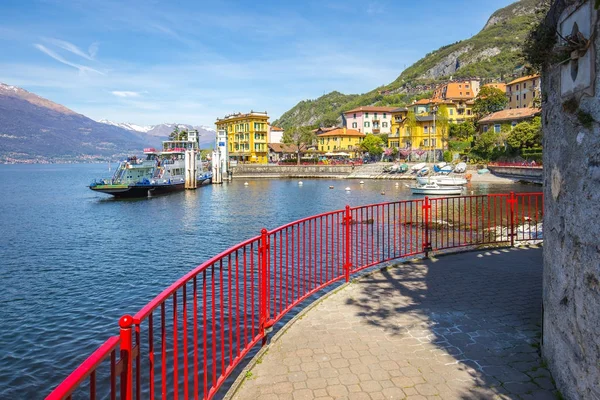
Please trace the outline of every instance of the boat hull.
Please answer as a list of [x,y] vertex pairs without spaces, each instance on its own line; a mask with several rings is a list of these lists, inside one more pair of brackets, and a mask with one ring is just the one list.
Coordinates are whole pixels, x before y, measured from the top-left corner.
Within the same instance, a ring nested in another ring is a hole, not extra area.
[[413,195],[458,195],[462,194],[462,187],[454,186],[450,186],[434,188],[423,188],[416,186],[418,187],[411,187],[411,191]]
[[[149,184],[139,185],[141,184],[125,186],[127,185],[102,185],[88,186],[93,191],[111,195],[117,198],[140,198],[156,196],[184,190],[185,188],[185,182],[180,183],[164,184],[154,184],[156,185]],[[202,185],[204,183],[210,182],[211,178],[198,179],[198,185]]]
[[420,184],[435,183],[440,186],[458,186],[465,185],[468,183],[467,179],[460,177],[448,177],[446,176],[442,177],[434,176],[429,177],[417,177],[417,182]]

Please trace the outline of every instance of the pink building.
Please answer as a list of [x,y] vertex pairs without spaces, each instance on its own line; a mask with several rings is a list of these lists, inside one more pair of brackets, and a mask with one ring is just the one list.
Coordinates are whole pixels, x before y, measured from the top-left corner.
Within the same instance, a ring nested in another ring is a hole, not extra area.
[[387,107],[363,106],[348,111],[344,113],[344,124],[347,128],[354,129],[362,133],[369,134],[389,134],[391,131],[391,126],[392,122],[391,111],[398,107]]

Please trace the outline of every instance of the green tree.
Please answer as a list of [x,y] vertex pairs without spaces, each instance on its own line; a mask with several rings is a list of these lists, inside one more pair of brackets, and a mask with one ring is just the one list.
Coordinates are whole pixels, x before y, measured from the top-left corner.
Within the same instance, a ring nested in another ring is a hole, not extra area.
[[380,156],[383,152],[383,148],[385,145],[381,137],[371,134],[367,134],[362,143],[361,144],[361,148],[372,156],[376,156],[376,157]]
[[296,127],[290,128],[284,131],[282,138],[282,142],[287,145],[292,145],[296,147],[297,159],[297,165],[300,165],[301,156],[316,139],[316,134],[308,127],[305,126],[301,127]]
[[414,134],[417,123],[416,116],[414,112],[415,111],[409,111],[407,114],[406,121],[405,123],[408,130],[411,135]]
[[531,122],[522,122],[516,125],[508,135],[506,142],[514,149],[518,149],[531,148],[541,143],[541,121],[539,117],[535,117]]
[[501,139],[499,134],[493,132],[493,129],[483,133],[476,139],[471,151],[482,158],[488,160],[491,158],[495,148],[500,144]]
[[504,109],[508,103],[508,98],[503,90],[488,86],[483,86],[480,90],[474,102],[473,110],[478,119],[490,114]]
[[169,139],[172,140],[182,141],[186,141],[188,137],[188,134],[187,130],[180,130],[178,124],[175,124],[175,128],[174,129],[169,135]]
[[446,144],[448,140],[449,126],[450,125],[449,118],[449,114],[447,105],[441,104],[438,108],[436,114],[436,129],[439,129],[442,139],[442,144],[443,148],[446,148]]
[[475,135],[476,131],[475,124],[471,121],[467,121],[457,124],[449,124],[449,137],[462,140],[466,140]]

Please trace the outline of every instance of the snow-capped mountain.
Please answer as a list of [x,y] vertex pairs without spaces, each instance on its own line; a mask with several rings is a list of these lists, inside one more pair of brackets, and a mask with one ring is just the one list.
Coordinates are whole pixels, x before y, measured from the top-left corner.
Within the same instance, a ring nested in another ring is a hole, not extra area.
[[110,121],[105,119],[102,119],[97,122],[106,124],[119,127],[123,129],[139,132],[146,133],[151,130],[154,126],[141,126],[136,124],[128,123],[119,123]]
[[211,147],[215,140],[216,132],[214,129],[207,126],[195,126],[187,124],[164,123],[162,124],[145,126],[132,123],[119,123],[103,119],[98,121],[99,122],[105,124],[119,127],[131,131],[144,133],[150,136],[159,137],[163,139],[168,137],[170,133],[174,130],[177,125],[180,130],[185,129],[187,130],[194,129],[198,130],[200,146],[203,147]]

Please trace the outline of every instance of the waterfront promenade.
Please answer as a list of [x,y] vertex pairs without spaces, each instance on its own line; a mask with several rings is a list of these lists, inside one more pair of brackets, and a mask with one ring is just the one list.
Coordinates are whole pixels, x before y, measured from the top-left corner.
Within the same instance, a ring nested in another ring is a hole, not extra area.
[[347,284],[340,290],[321,300],[276,335],[245,374],[241,385],[231,390],[228,397],[238,400],[251,399],[481,399],[556,399],[554,383],[539,354],[542,290],[542,248],[533,247],[476,251],[399,264]]

